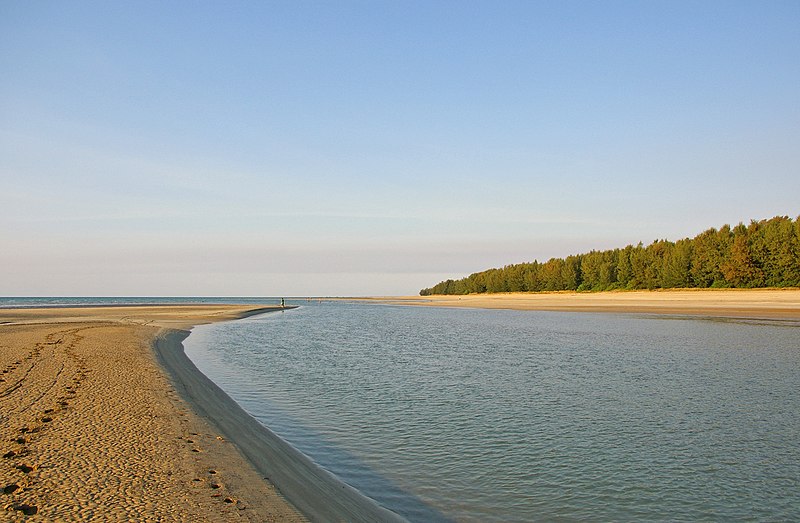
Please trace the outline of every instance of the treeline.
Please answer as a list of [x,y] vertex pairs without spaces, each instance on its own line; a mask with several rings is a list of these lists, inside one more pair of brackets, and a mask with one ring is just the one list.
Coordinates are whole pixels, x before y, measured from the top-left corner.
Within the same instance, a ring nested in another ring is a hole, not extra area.
[[475,273],[461,280],[447,280],[420,291],[420,295],[513,292],[532,292],[565,290],[596,291],[620,289],[793,287],[800,286],[800,216],[793,221],[788,217],[780,217],[734,226],[725,225],[719,229],[711,228],[691,239],[687,238],[676,242],[657,240],[649,245],[629,245],[625,248],[585,253],[547,261],[516,264]]

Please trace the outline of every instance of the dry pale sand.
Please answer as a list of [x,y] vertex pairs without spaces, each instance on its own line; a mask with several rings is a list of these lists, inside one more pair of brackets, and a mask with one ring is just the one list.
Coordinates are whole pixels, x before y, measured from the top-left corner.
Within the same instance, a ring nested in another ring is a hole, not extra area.
[[370,298],[368,300],[394,304],[451,307],[484,308],[557,311],[642,313],[788,320],[800,320],[800,289],[727,289],[723,290],[693,289],[689,290],[629,291],[593,293],[560,292],[552,293],[521,293],[477,294],[461,296],[418,296]]
[[200,418],[176,391],[173,382],[156,361],[152,346],[159,335],[201,323],[238,318],[252,313],[252,306],[175,306],[0,310],[0,520],[17,521],[298,521],[305,520],[207,419]]

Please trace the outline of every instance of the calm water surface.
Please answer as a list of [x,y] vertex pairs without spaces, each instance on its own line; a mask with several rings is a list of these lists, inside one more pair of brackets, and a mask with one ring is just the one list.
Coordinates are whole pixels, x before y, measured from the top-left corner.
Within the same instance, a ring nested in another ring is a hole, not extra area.
[[414,521],[452,520],[465,522],[615,520],[619,521],[800,520],[800,328],[775,322],[722,321],[625,315],[442,309],[324,302],[241,321],[198,327],[186,342],[187,352],[197,365],[254,416],[328,470],[387,507]]
[[0,308],[49,307],[68,307],[98,305],[103,306],[128,305],[171,304],[196,304],[200,303],[217,304],[256,304],[277,305],[281,302],[279,297],[0,297]]

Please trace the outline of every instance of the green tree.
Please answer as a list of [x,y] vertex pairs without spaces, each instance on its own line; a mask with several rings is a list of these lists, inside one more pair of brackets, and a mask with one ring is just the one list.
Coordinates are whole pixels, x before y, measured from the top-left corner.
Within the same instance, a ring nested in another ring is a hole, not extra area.
[[579,287],[579,290],[599,290],[601,279],[601,267],[603,262],[602,253],[594,250],[581,257],[581,271],[582,281]]
[[507,282],[504,277],[502,271],[496,269],[492,269],[486,273],[486,284],[487,292],[491,293],[508,292],[508,287]]
[[691,286],[691,281],[690,270],[692,259],[692,241],[688,239],[678,240],[668,251],[663,259],[662,280],[662,286],[665,288],[683,288]]
[[719,231],[713,228],[706,231],[695,237],[693,244],[694,250],[690,272],[694,286],[700,287],[723,286],[727,284],[721,270],[721,266],[728,254],[731,233],[729,225],[725,225]]
[[726,260],[722,263],[720,269],[724,276],[726,281],[736,287],[751,287],[763,285],[764,275],[760,268],[756,266],[752,258],[748,241],[746,229],[742,226],[736,230],[729,255]]
[[740,223],[735,228],[725,225],[718,230],[711,228],[690,239],[684,239],[673,243],[666,240],[657,240],[645,247],[640,243],[636,246],[629,245],[623,249],[596,251],[559,258],[553,258],[542,264],[536,261],[477,272],[459,280],[446,280],[420,291],[421,295],[519,291],[600,290],[617,288],[644,289],[683,287],[713,287],[800,286],[800,215],[794,221],[784,216],[760,221],[752,220],[748,227]]
[[517,264],[504,267],[504,273],[507,284],[506,285],[509,292],[520,292],[525,291],[525,284],[523,268],[522,264]]
[[800,240],[795,233],[795,224],[787,217],[776,217],[766,221],[757,222],[753,221],[748,228],[748,241],[750,248],[750,254],[754,264],[763,271],[764,284],[768,286],[800,286]]
[[640,243],[630,251],[631,276],[628,287],[632,289],[637,289],[654,288],[656,283],[652,282],[648,272],[648,268],[651,262],[650,254]]
[[564,263],[563,259],[553,258],[542,265],[540,272],[544,291],[555,291],[564,289],[562,275],[562,270]]
[[537,292],[542,290],[541,280],[539,276],[539,263],[535,261],[531,263],[524,265],[523,278],[525,286],[525,290],[531,292]]
[[617,284],[623,288],[628,287],[632,278],[632,268],[630,259],[633,246],[629,245],[617,252]]
[[569,256],[561,263],[561,290],[577,290],[581,282],[582,277],[581,264],[581,256],[577,255]]

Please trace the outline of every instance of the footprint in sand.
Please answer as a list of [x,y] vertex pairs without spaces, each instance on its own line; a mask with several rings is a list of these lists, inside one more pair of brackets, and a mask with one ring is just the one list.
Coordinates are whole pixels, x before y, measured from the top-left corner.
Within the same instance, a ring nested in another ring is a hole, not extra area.
[[32,505],[22,504],[24,505],[19,505],[14,507],[15,510],[23,512],[23,514],[27,516],[34,515],[38,513],[38,506]]
[[27,474],[34,470],[34,468],[28,465],[22,464],[24,465],[20,465],[16,466],[16,468],[26,474]]
[[10,494],[14,492],[20,488],[19,485],[15,484],[11,484],[6,486],[3,488],[3,493],[6,494]]

